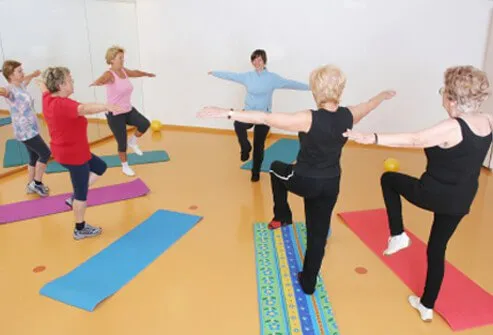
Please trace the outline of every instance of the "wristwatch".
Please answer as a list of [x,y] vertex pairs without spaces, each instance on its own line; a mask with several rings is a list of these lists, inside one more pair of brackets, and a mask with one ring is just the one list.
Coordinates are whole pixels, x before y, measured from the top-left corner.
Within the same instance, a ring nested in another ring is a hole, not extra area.
[[230,119],[231,119],[232,116],[234,111],[233,108],[231,108],[229,113],[228,114],[227,118]]

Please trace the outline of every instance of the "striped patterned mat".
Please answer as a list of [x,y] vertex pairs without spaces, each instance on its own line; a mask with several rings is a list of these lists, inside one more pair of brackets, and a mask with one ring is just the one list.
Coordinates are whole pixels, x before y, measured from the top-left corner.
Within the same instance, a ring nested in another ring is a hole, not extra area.
[[306,225],[299,223],[271,231],[267,227],[267,223],[258,223],[254,225],[256,262],[261,328],[261,335],[313,334],[318,335],[340,335],[332,310],[330,301],[321,277],[319,276],[315,293],[311,296],[304,294],[297,280],[297,274],[302,268],[302,261],[306,246]]

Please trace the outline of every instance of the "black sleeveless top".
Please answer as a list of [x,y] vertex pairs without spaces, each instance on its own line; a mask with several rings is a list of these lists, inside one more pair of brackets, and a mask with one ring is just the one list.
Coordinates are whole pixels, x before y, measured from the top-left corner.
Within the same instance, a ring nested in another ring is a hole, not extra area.
[[492,134],[483,137],[474,134],[465,121],[460,118],[456,118],[461,128],[463,139],[460,143],[453,147],[444,149],[437,146],[425,149],[425,153],[428,161],[425,171],[421,177],[420,181],[433,211],[444,214],[467,214],[476,194],[478,187],[478,180],[482,165],[492,141]]
[[334,112],[330,112],[324,109],[312,110],[312,123],[309,132],[299,132],[300,150],[297,157],[297,161],[294,167],[294,171],[297,175],[316,178],[330,178],[339,177],[341,172],[340,163],[341,151],[348,139],[341,135],[348,129],[352,129],[353,123],[353,116],[349,109],[345,107],[340,107]]

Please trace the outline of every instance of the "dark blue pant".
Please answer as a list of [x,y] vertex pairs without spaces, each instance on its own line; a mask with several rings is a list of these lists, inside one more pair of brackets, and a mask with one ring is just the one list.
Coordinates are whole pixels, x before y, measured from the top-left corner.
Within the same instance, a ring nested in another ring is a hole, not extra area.
[[92,156],[90,160],[84,164],[80,165],[73,165],[61,164],[69,170],[74,191],[74,199],[80,201],[86,201],[88,192],[89,185],[89,181],[90,171],[100,176],[103,175],[107,168],[107,164],[97,156],[91,153]]

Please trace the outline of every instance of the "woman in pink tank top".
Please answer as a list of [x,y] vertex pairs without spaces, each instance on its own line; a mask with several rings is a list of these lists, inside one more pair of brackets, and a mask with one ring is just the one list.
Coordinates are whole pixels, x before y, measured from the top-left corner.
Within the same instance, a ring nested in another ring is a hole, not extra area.
[[[128,78],[145,77],[155,77],[154,74],[145,72],[138,70],[129,70],[124,67],[124,49],[117,46],[113,46],[106,51],[106,62],[110,65],[110,69],[94,82],[91,86],[101,86],[105,85],[107,90],[107,103],[121,107],[124,111],[119,113],[111,112],[106,113],[108,124],[117,142],[119,156],[122,163],[122,169],[123,173],[129,176],[134,176],[135,172],[129,167],[127,160],[127,144],[138,156],[143,154],[137,144],[137,138],[141,137],[147,130],[150,125],[150,121],[133,107],[131,101],[131,97],[133,90],[133,85]],[[131,125],[137,127],[136,131],[127,142],[127,125]]]

